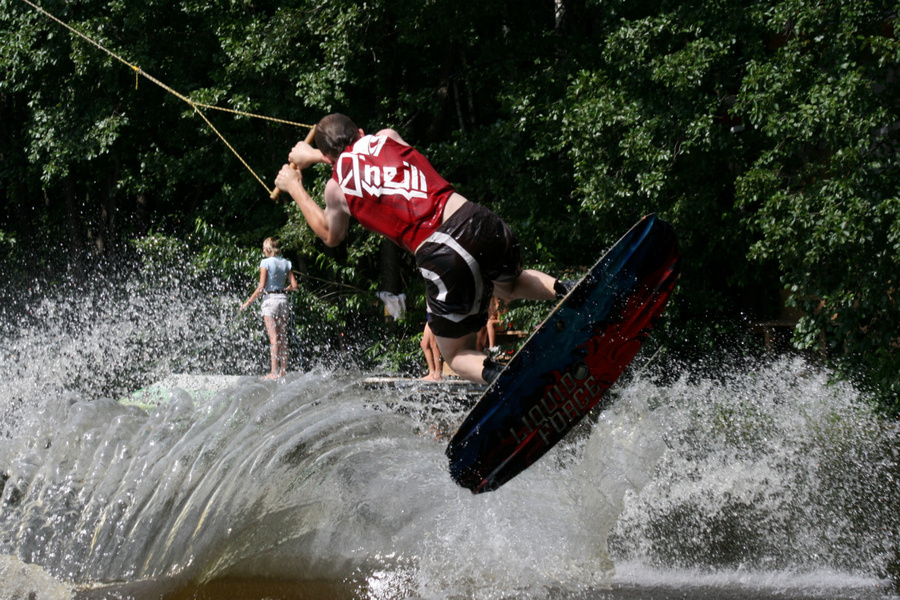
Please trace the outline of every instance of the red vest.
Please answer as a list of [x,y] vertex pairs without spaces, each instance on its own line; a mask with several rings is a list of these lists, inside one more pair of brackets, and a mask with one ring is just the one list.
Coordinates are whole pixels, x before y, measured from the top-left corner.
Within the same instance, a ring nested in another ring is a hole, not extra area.
[[412,252],[441,225],[444,208],[454,188],[438,174],[425,157],[413,148],[399,143],[389,137],[366,135],[341,154],[334,167],[332,177],[340,186],[348,203],[350,212],[365,228],[380,233],[400,246]]

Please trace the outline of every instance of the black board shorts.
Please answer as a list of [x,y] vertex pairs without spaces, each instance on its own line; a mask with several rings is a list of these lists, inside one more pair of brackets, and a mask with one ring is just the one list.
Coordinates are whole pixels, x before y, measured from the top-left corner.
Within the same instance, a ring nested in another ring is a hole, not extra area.
[[478,331],[487,323],[489,302],[493,292],[493,281],[505,282],[514,280],[522,273],[523,267],[520,245],[515,235],[497,215],[483,206],[467,202],[422,243],[415,253],[417,267],[425,280],[427,304],[431,315],[430,326],[436,337],[459,338]]

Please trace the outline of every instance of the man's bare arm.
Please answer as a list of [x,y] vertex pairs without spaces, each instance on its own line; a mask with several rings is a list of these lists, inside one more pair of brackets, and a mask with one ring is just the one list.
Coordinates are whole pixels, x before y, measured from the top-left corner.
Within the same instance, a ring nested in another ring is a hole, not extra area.
[[331,247],[339,245],[346,236],[349,225],[349,210],[342,192],[335,181],[329,180],[325,190],[325,206],[324,210],[313,200],[303,185],[301,171],[293,169],[287,164],[282,167],[275,181],[276,187],[290,194],[300,209],[307,222],[316,235],[327,245]]
[[289,154],[289,161],[297,166],[298,170],[303,170],[315,164],[324,163],[328,162],[320,150],[312,147],[310,144],[304,141],[300,141],[292,148]]
[[376,135],[384,135],[394,140],[403,145],[409,146],[398,133],[394,130],[389,128],[384,128],[386,129],[379,130]]

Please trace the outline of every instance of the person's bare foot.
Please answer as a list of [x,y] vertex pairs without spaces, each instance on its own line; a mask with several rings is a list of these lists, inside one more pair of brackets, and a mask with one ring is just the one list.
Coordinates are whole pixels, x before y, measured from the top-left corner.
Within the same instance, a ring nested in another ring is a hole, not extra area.
[[284,374],[271,373],[261,378],[263,380],[273,380],[278,379],[284,376]]

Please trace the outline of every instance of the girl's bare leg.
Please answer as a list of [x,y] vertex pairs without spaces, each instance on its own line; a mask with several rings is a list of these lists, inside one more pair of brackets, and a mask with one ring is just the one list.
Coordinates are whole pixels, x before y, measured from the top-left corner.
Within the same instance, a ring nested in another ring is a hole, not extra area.
[[270,373],[263,379],[274,379],[279,377],[278,372],[279,363],[278,356],[278,335],[277,324],[275,318],[268,316],[264,316],[265,327],[269,337],[270,345],[270,358],[271,364]]
[[287,331],[287,319],[281,318],[276,320],[278,355],[278,376],[281,377],[286,375],[289,353]]

